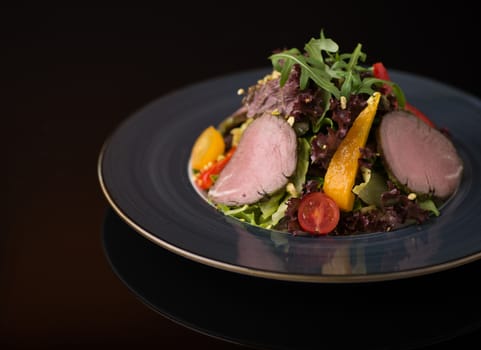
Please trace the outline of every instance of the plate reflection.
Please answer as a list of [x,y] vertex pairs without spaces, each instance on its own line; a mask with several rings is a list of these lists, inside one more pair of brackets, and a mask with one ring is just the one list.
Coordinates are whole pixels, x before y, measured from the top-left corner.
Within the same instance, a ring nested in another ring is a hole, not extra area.
[[[439,273],[414,278],[368,283],[309,283],[266,279],[221,270],[186,259],[157,246],[133,230],[111,210],[107,210],[102,235],[106,257],[116,275],[147,306],[178,323],[207,335],[257,348],[268,349],[307,349],[325,347],[343,348],[353,346],[357,349],[413,349],[436,343],[451,342],[481,330],[481,312],[478,301],[480,289],[474,277],[481,267],[476,263]],[[245,230],[239,241],[239,259],[249,264],[261,253],[275,271],[278,264],[289,264],[293,255],[296,264],[300,263],[299,257],[313,256],[291,251],[289,239],[282,235],[272,234],[270,245]],[[316,261],[319,271],[328,274],[344,273],[347,268],[351,272],[363,274],[368,270],[365,259],[367,246],[351,255],[352,247],[346,242],[326,256],[325,260]],[[405,249],[405,259],[419,258],[425,246],[423,241],[414,240]],[[254,244],[264,246],[260,249],[249,249]],[[454,286],[454,291],[447,293],[446,289]],[[345,256],[356,256],[348,262]]]

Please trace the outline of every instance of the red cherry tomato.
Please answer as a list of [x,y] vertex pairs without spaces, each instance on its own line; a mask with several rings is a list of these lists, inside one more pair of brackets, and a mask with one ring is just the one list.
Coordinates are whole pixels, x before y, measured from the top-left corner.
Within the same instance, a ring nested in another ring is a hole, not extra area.
[[302,198],[298,210],[298,220],[300,225],[303,230],[314,235],[319,234],[323,235],[333,231],[339,222],[340,214],[339,208],[332,198],[331,198],[322,192],[311,192]]

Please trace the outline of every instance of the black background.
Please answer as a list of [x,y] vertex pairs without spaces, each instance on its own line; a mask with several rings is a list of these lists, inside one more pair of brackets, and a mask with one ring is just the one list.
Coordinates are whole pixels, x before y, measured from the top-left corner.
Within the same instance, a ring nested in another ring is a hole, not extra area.
[[[481,98],[478,46],[481,24],[474,7],[458,2],[419,8],[419,2],[298,2],[285,3],[237,2],[187,4],[183,2],[154,7],[57,8],[31,7],[2,8],[0,14],[1,41],[0,62],[2,153],[2,176],[5,180],[0,241],[0,348],[60,348],[81,345],[109,347],[158,345],[162,348],[185,348],[236,349],[241,347],[188,329],[160,315],[140,302],[114,274],[106,259],[101,242],[104,219],[108,205],[101,192],[96,173],[97,160],[102,144],[121,122],[147,103],[167,93],[199,81],[247,69],[269,66],[268,55],[276,48],[302,47],[311,37],[317,37],[321,29],[338,43],[343,51],[351,51],[359,41],[370,63],[380,60],[388,67],[425,76],[456,87]],[[447,278],[438,281],[432,295],[442,312],[443,305],[464,300],[459,310],[476,307],[477,289],[461,290]],[[417,292],[414,281],[401,285],[408,290],[398,290],[390,296],[396,300]],[[460,346],[470,341],[481,342],[481,336],[472,333],[452,340],[447,344]],[[469,279],[477,279],[475,268],[457,271]],[[321,317],[317,322],[329,322]]]

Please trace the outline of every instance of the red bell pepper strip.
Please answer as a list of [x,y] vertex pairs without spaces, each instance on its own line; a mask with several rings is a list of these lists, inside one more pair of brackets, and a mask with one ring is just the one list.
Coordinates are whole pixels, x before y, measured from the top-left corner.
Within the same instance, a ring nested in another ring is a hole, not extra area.
[[227,153],[224,158],[214,162],[208,167],[202,170],[198,175],[195,180],[197,186],[204,190],[208,190],[212,186],[214,182],[213,177],[219,175],[222,170],[231,158],[236,148],[234,145]]
[[420,119],[421,120],[430,126],[434,128],[436,127],[434,123],[423,113],[418,109],[412,105],[407,102],[406,101],[404,108],[405,110],[410,112]]
[[[423,113],[418,109],[412,105],[405,101],[404,109],[409,112],[413,114],[428,125],[435,128],[435,124]],[[391,81],[389,75],[388,71],[382,62],[377,62],[372,65],[373,70],[373,74],[376,78],[388,81]],[[392,88],[389,84],[385,84],[383,87],[387,95],[392,92]]]
[[[391,81],[387,70],[383,64],[382,62],[377,62],[373,64],[373,74],[376,78],[388,81]],[[388,94],[392,92],[392,87],[388,84],[384,84],[385,85],[383,87],[385,91],[387,95]]]

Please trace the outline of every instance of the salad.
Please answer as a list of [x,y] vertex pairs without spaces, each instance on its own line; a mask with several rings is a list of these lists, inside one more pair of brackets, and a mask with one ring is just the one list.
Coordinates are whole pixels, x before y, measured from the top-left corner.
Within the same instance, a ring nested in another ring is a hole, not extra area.
[[421,224],[440,214],[440,208],[457,190],[463,174],[463,164],[447,130],[438,127],[418,109],[407,101],[401,87],[389,78],[389,73],[381,60],[367,65],[367,57],[359,43],[351,53],[340,52],[338,44],[321,31],[319,38],[311,38],[301,50],[295,48],[273,52],[269,58],[272,63],[273,71],[252,85],[238,91],[243,97],[240,107],[218,125],[207,126],[200,134],[193,144],[190,162],[193,183],[208,202],[226,215],[259,227],[288,232],[294,235],[347,235],[388,231],[412,224]]

